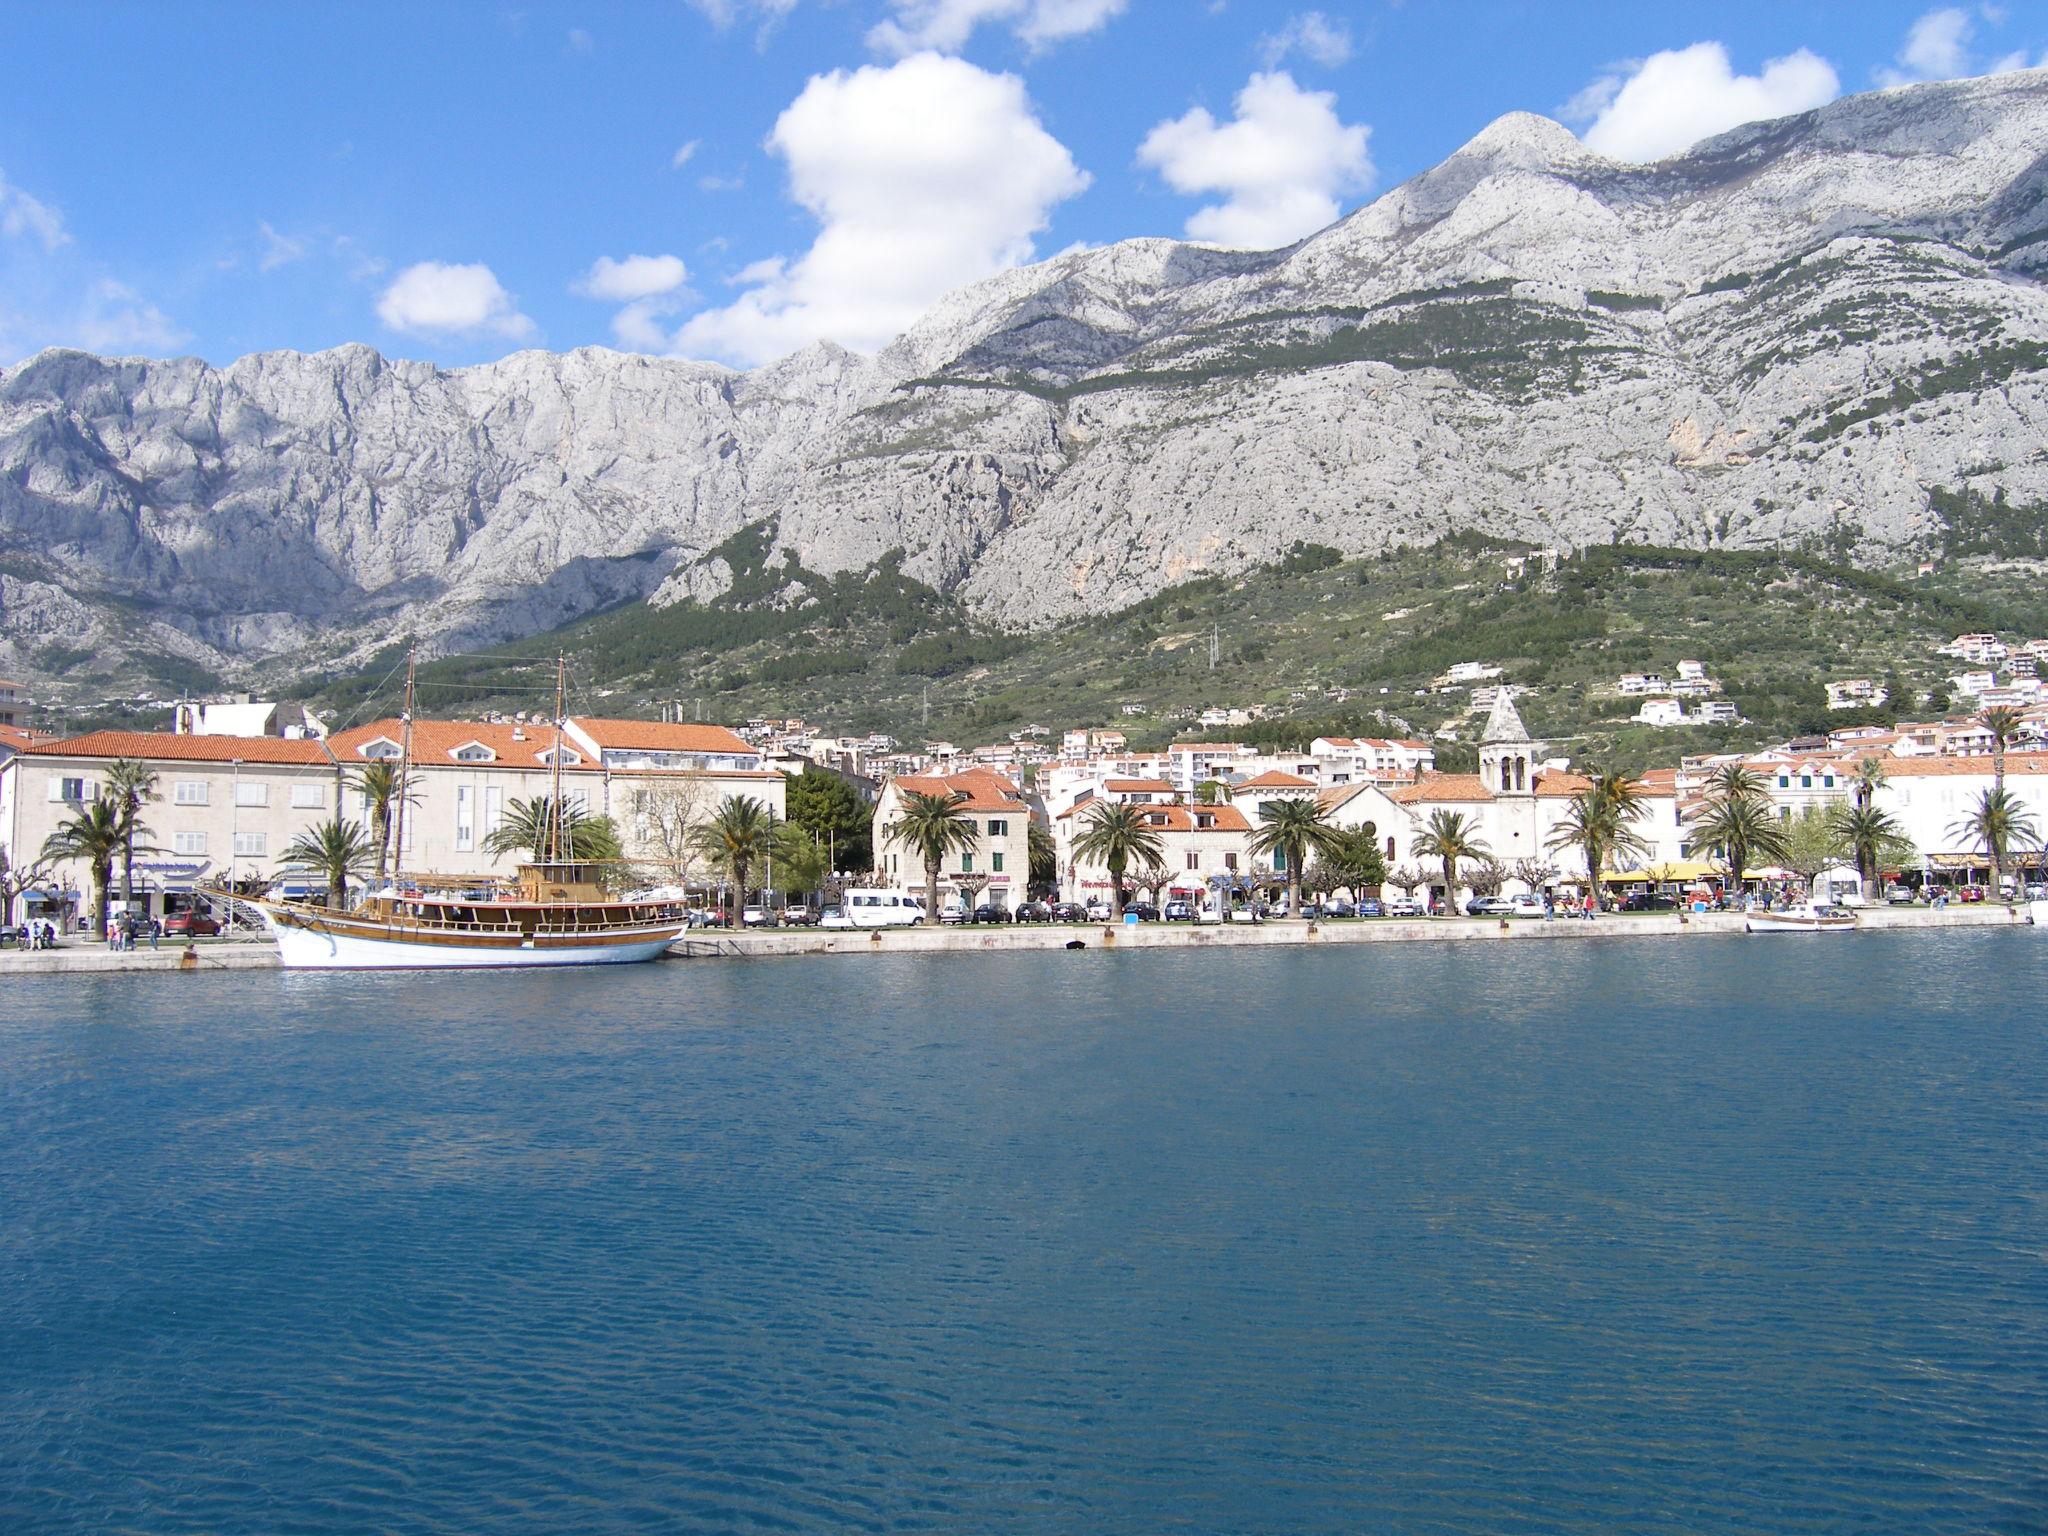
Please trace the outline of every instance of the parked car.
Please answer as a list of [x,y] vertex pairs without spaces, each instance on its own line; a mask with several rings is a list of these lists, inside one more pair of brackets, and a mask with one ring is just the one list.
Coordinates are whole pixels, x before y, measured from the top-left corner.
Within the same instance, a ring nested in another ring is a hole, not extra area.
[[1086,922],[1090,920],[1090,916],[1086,908],[1079,903],[1062,901],[1054,904],[1051,909],[1051,920],[1064,923]]
[[1135,914],[1140,922],[1160,920],[1160,909],[1152,903],[1140,901],[1126,906],[1126,916]]
[[1512,898],[1513,916],[1542,918],[1547,910],[1545,901],[1541,895],[1532,893],[1523,893]]
[[203,937],[217,936],[221,931],[220,923],[204,911],[189,909],[172,913],[164,920],[163,931],[166,936]]
[[1389,899],[1385,903],[1386,915],[1394,917],[1417,917],[1425,915],[1425,908],[1421,899],[1413,896],[1404,895]]
[[961,924],[967,920],[970,910],[958,896],[942,900],[939,916],[940,924]]
[[1052,909],[1049,904],[1041,901],[1031,900],[1020,904],[1015,910],[1014,920],[1019,923],[1042,923],[1052,920]]
[[722,909],[710,909],[700,908],[690,910],[687,920],[688,926],[695,928],[729,928],[731,924],[730,914]]
[[1194,921],[1195,910],[1187,900],[1175,899],[1166,903],[1163,909],[1163,920],[1170,922]]
[[1985,887],[1973,885],[1968,885],[1958,889],[1956,896],[1962,902],[1967,904],[1982,903],[1987,900],[1987,892]]
[[1385,905],[1380,899],[1372,898],[1367,898],[1359,902],[1356,915],[1361,918],[1378,918],[1385,915],[1386,909]]
[[1678,904],[1676,899],[1663,893],[1647,891],[1632,891],[1624,897],[1620,909],[1624,912],[1645,912],[1676,911]]
[[824,929],[842,930],[855,928],[856,924],[842,907],[830,906],[823,909],[819,917],[818,926]]
[[743,927],[749,928],[772,927],[775,922],[774,910],[766,907],[749,905],[743,908],[741,920]]
[[1093,922],[1108,922],[1113,914],[1112,903],[1099,897],[1090,899],[1087,903],[1085,909],[1086,920]]
[[1511,900],[1497,896],[1491,897],[1475,897],[1466,904],[1465,911],[1468,916],[1513,916],[1514,906]]
[[807,906],[798,905],[785,908],[781,915],[782,925],[790,927],[800,927],[817,926],[819,922],[819,915],[817,911]]
[[982,903],[975,908],[971,919],[976,923],[1006,924],[1013,920],[1007,907],[991,903]]
[[1349,899],[1340,895],[1333,895],[1320,904],[1319,915],[1323,918],[1351,918],[1358,914],[1357,906]]
[[1887,903],[1894,905],[1911,905],[1919,901],[1919,895],[1913,888],[1905,886],[1894,886],[1887,895]]

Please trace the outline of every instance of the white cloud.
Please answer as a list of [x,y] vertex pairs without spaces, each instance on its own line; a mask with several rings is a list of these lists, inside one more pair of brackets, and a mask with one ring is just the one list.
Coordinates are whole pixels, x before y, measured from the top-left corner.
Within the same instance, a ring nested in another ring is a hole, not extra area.
[[676,149],[671,160],[671,168],[679,170],[689,163],[700,147],[700,141],[694,139],[684,143]]
[[268,272],[300,260],[308,254],[309,246],[307,240],[282,234],[265,220],[259,224],[259,233],[264,243],[264,249],[258,260],[258,270]]
[[[1951,80],[2004,73],[2028,67],[2029,61],[2024,49],[1997,56],[1981,56],[1975,52],[1976,21],[1964,7],[1952,6],[1928,11],[1914,21],[1895,59],[1895,67],[1883,67],[1874,72],[1877,84],[1888,87],[1934,80]],[[1979,16],[1994,27],[2005,22],[2006,12],[1988,5],[1979,7]]]
[[927,50],[954,52],[964,47],[977,27],[985,23],[1006,25],[1033,51],[1097,30],[1125,9],[1128,0],[888,0],[894,14],[870,30],[867,41],[876,51],[901,56]]
[[739,174],[728,175],[709,174],[699,177],[697,184],[700,190],[710,193],[730,192],[741,189],[744,184],[744,177]]
[[58,211],[9,182],[4,173],[0,171],[0,233],[9,238],[31,237],[47,252],[53,252],[71,241]]
[[594,51],[595,45],[593,35],[583,28],[571,28],[566,35],[566,42],[570,51],[580,54],[588,54]]
[[573,287],[575,291],[589,297],[614,302],[630,302],[668,293],[682,286],[688,276],[685,262],[673,255],[630,255],[620,260],[602,256]]
[[1292,53],[1299,52],[1314,62],[1332,68],[1342,65],[1353,56],[1353,39],[1349,24],[1341,19],[1333,20],[1320,11],[1311,10],[1291,17],[1280,30],[1261,39],[1260,50],[1267,69],[1275,68]]
[[1225,200],[1200,209],[1186,221],[1186,233],[1196,240],[1248,249],[1268,249],[1286,245],[1330,224],[1339,216],[1339,194],[1364,190],[1373,178],[1368,127],[1341,123],[1333,93],[1303,90],[1286,72],[1255,73],[1236,99],[1236,120],[1221,125],[1202,107],[1154,126],[1138,150],[1139,162],[1157,170],[1173,189],[1187,195],[1222,193]]
[[1682,49],[1657,52],[1626,73],[1594,81],[1565,107],[1566,114],[1593,120],[1581,136],[1590,149],[1614,159],[1637,162],[1660,159],[1683,151],[1703,139],[1748,122],[1799,113],[1830,102],[1840,94],[1840,82],[1831,64],[1804,48],[1785,57],[1768,61],[1758,76],[1735,75],[1723,44],[1705,41]]
[[531,335],[535,328],[531,319],[518,311],[515,302],[485,263],[455,264],[427,261],[404,268],[379,298],[375,309],[380,320],[393,331],[446,336],[485,333],[516,339]]
[[183,344],[189,337],[169,317],[126,285],[109,278],[96,281],[88,291],[74,326],[78,344],[92,351],[104,353],[163,352]]
[[694,315],[676,335],[681,352],[754,363],[780,356],[823,337],[864,351],[881,347],[916,320],[935,299],[958,286],[1030,260],[1052,208],[1090,184],[1068,151],[1042,127],[1017,76],[989,73],[963,61],[927,52],[895,63],[815,76],[776,122],[766,146],[788,163],[790,193],[822,226],[809,251],[785,264],[748,268],[749,289],[730,306]]

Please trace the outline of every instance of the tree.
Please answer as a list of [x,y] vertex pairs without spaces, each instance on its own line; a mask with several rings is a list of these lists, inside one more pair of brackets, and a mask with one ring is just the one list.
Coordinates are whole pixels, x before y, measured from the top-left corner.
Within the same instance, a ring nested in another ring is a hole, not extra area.
[[1977,718],[1978,724],[1991,734],[1993,743],[1994,765],[1994,789],[2003,790],[2005,778],[2005,757],[2007,747],[2017,736],[2024,719],[2021,710],[2010,706],[1992,706],[1981,711]]
[[1121,922],[1125,904],[1125,871],[1135,864],[1164,864],[1164,845],[1139,808],[1126,804],[1098,804],[1088,813],[1083,834],[1074,842],[1075,859],[1103,864],[1110,874],[1113,891],[1113,920]]
[[107,769],[105,793],[114,803],[123,831],[122,866],[122,887],[124,908],[132,905],[134,894],[133,868],[137,837],[149,834],[140,819],[142,806],[157,799],[158,775],[140,760],[124,758],[113,762]]
[[1289,915],[1300,915],[1301,877],[1311,853],[1318,853],[1332,844],[1339,832],[1328,820],[1328,808],[1315,799],[1289,797],[1266,800],[1260,807],[1260,824],[1247,843],[1252,854],[1273,854],[1286,865]]
[[40,886],[51,872],[51,861],[45,856],[27,865],[18,866],[13,863],[6,848],[0,845],[0,926],[13,926],[13,903],[25,893]]
[[649,848],[673,883],[687,887],[698,849],[697,833],[716,792],[712,786],[695,776],[660,780],[646,788],[637,817],[640,840]]
[[873,860],[872,837],[873,809],[849,780],[826,769],[809,765],[787,785],[785,818],[825,847],[832,868],[844,870],[869,869]]
[[1984,850],[1989,857],[1992,892],[1995,897],[2001,891],[2004,866],[2009,852],[2039,846],[2038,826],[2020,801],[2001,786],[1983,790],[1974,809],[1954,825],[1949,835],[1963,837]]
[[898,813],[885,829],[886,838],[903,844],[923,861],[925,876],[925,924],[936,927],[940,920],[938,891],[941,867],[948,853],[971,851],[978,842],[976,825],[963,809],[971,797],[964,790],[938,794],[911,791],[903,794]]
[[1195,786],[1194,797],[1197,804],[1210,805],[1231,801],[1232,791],[1229,785],[1223,781],[1211,778],[1203,781]]
[[323,876],[327,883],[327,905],[336,912],[346,907],[346,888],[351,876],[359,879],[375,866],[376,844],[359,821],[343,820],[339,813],[302,833],[283,851],[282,863]]
[[1642,814],[1639,793],[1627,776],[1611,772],[1595,776],[1587,788],[1572,798],[1564,817],[1545,842],[1548,850],[1576,849],[1586,861],[1590,898],[1596,910],[1605,910],[1604,872],[1611,857],[1622,852],[1643,856],[1649,848],[1634,826]]
[[1466,883],[1476,896],[1489,897],[1498,895],[1505,885],[1508,875],[1506,866],[1489,854],[1475,861],[1470,867],[1466,876]]
[[1777,861],[1801,876],[1810,883],[1821,870],[1838,861],[1843,850],[1831,815],[1817,806],[1807,806],[1784,827],[1784,850],[1777,856]]
[[384,882],[388,870],[394,824],[401,796],[405,805],[417,804],[417,797],[396,759],[381,759],[355,767],[350,776],[350,785],[363,799],[371,836],[376,850],[375,878],[379,884]]
[[832,871],[829,852],[816,834],[790,821],[778,824],[774,841],[774,858],[786,893],[804,896],[821,889]]
[[1526,886],[1532,892],[1540,892],[1556,879],[1559,873],[1559,867],[1551,862],[1530,858],[1524,858],[1516,861],[1512,868],[1513,877]]
[[1837,805],[1830,816],[1838,848],[1852,858],[1858,869],[1867,898],[1876,892],[1881,881],[1882,866],[1887,863],[1903,864],[1918,853],[1900,826],[1890,815],[1868,804]]
[[1787,851],[1784,825],[1766,795],[1761,776],[1736,764],[1716,772],[1709,780],[1709,797],[1694,814],[1691,837],[1697,846],[1717,850],[1729,867],[1734,891],[1741,892],[1747,867],[1758,859],[1781,863]]
[[1404,865],[1389,871],[1387,881],[1405,894],[1409,894],[1428,883],[1428,877],[1425,872],[1412,865]]
[[1421,856],[1441,860],[1446,906],[1456,907],[1457,866],[1461,860],[1489,853],[1486,844],[1475,835],[1475,829],[1464,814],[1441,809],[1432,813],[1422,834],[1413,843],[1414,851]]
[[41,852],[44,860],[52,862],[78,861],[88,864],[100,931],[104,934],[108,917],[108,899],[113,864],[125,846],[126,831],[121,814],[110,798],[102,797],[86,803],[46,838]]
[[1375,889],[1388,882],[1389,876],[1374,823],[1368,822],[1354,829],[1335,829],[1333,837],[1322,849],[1310,874],[1324,874],[1326,888],[1345,891],[1355,902],[1362,899],[1366,890]]
[[751,796],[736,796],[726,799],[695,831],[697,849],[717,868],[729,872],[733,888],[731,917],[737,927],[749,888],[749,872],[755,863],[771,854],[778,822],[772,809],[763,801]]
[[616,827],[608,816],[589,814],[578,802],[566,799],[559,805],[552,796],[540,795],[528,800],[512,799],[502,822],[484,841],[484,850],[494,857],[526,853],[534,863],[573,861],[612,861],[623,856]]
[[1888,776],[1882,758],[1870,754],[1859,760],[1852,778],[1852,793],[1857,807],[1867,809],[1873,804],[1875,793],[1888,783]]
[[1028,859],[1028,878],[1032,895],[1042,898],[1050,896],[1057,888],[1058,876],[1057,847],[1050,830],[1034,819],[1029,823],[1027,831]]

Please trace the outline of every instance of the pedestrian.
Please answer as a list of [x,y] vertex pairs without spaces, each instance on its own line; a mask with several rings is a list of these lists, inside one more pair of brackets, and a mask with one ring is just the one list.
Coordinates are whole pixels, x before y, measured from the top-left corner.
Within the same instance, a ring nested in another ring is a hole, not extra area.
[[149,942],[153,951],[158,950],[162,927],[161,922],[153,915],[149,920],[148,926],[149,930]]

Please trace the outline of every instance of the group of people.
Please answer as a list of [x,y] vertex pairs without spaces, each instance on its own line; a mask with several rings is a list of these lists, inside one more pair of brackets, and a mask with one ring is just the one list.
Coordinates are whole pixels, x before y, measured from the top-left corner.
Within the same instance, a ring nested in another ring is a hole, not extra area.
[[124,911],[113,915],[107,924],[106,931],[107,948],[116,951],[134,951],[139,938],[146,938],[152,949],[157,948],[162,929],[161,923],[153,917],[143,917],[131,912]]
[[14,935],[19,946],[27,950],[39,950],[54,949],[57,945],[58,932],[54,923],[42,920],[19,922]]

